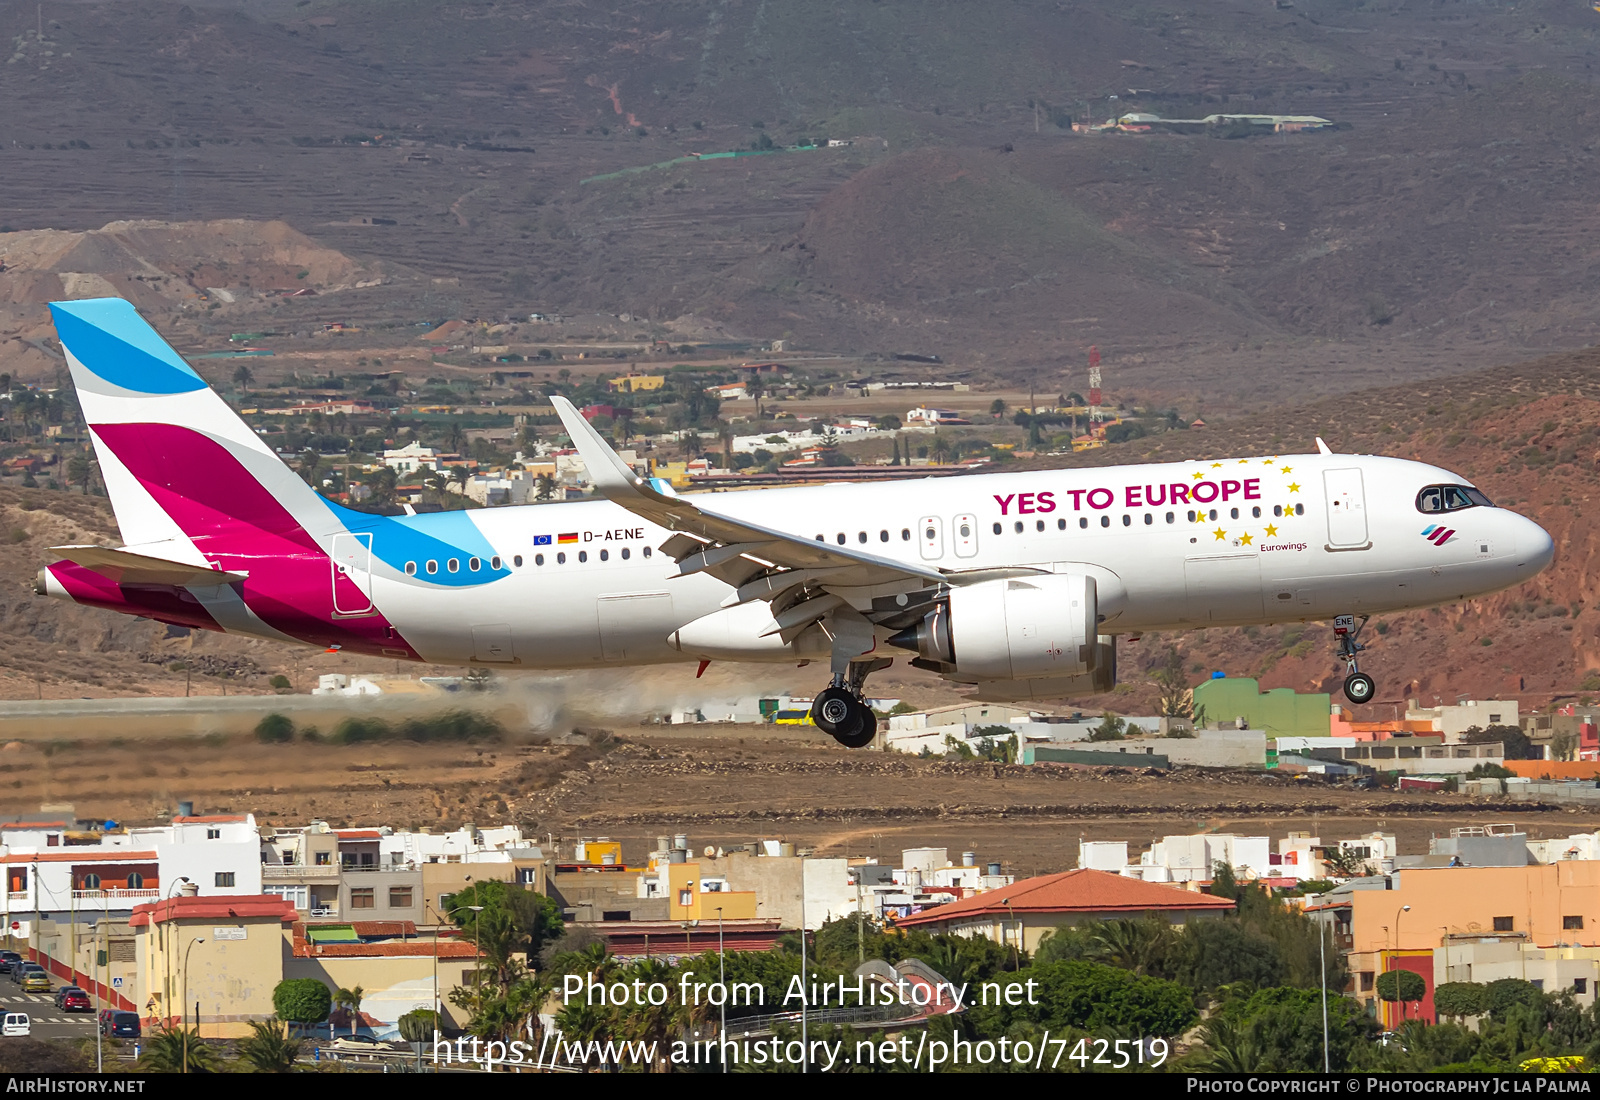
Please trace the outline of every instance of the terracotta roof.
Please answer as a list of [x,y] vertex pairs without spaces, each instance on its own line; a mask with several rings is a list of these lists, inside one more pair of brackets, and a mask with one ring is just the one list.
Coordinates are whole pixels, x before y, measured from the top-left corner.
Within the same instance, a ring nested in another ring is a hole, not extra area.
[[46,853],[29,854],[21,853],[11,853],[0,857],[0,862],[14,864],[65,862],[92,862],[149,861],[158,859],[157,851],[151,850],[109,849],[88,846],[52,850]]
[[61,820],[51,820],[49,821],[20,821],[0,823],[0,829],[28,829],[51,828],[66,828],[69,823]]
[[135,906],[129,921],[130,926],[137,927],[174,920],[201,920],[231,918],[276,917],[284,923],[293,923],[297,914],[292,901],[276,895],[213,895],[209,896],[181,897]]
[[954,919],[1022,913],[1140,913],[1150,911],[1199,910],[1218,911],[1233,909],[1234,901],[1167,885],[1147,882],[1097,870],[1080,869],[1018,881],[1011,885],[897,919],[897,925],[906,926],[947,921]]
[[382,835],[381,830],[374,829],[345,829],[335,830],[335,834],[341,839],[381,839]]
[[477,958],[480,953],[473,943],[441,938],[436,942],[431,936],[425,939],[390,940],[368,943],[312,943],[299,936],[292,938],[292,954],[297,957],[402,957]]
[[177,816],[171,819],[174,824],[189,823],[223,823],[244,822],[248,820],[248,815],[238,814],[223,814],[221,815],[207,815]]

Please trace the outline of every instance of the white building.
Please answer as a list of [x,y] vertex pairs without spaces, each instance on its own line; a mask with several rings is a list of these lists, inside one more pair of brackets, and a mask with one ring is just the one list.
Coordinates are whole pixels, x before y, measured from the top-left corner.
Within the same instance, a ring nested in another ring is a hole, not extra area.
[[434,448],[421,446],[416,440],[404,447],[396,449],[386,449],[383,454],[383,464],[400,475],[410,474],[422,469],[438,469],[438,456]]
[[1404,719],[1409,722],[1430,721],[1435,731],[1443,734],[1447,743],[1457,743],[1464,732],[1473,727],[1484,729],[1494,725],[1520,726],[1519,703],[1514,700],[1463,700],[1455,704],[1426,708],[1409,705]]
[[1213,880],[1215,864],[1223,863],[1232,868],[1237,876],[1248,879],[1272,877],[1275,870],[1270,857],[1270,842],[1268,837],[1242,837],[1229,834],[1195,834],[1184,836],[1167,836],[1154,843],[1150,850],[1141,854],[1139,864],[1128,868],[1123,874],[1151,882],[1206,882]]

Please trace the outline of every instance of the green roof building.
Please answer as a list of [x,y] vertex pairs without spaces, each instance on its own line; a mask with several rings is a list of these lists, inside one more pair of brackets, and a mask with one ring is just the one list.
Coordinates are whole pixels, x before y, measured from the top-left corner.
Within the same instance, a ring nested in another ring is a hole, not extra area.
[[1269,737],[1325,737],[1330,735],[1331,696],[1327,693],[1303,694],[1284,688],[1262,692],[1255,678],[1213,678],[1196,686],[1193,693],[1195,708],[1204,707],[1206,723],[1227,727],[1240,717],[1245,718],[1250,729],[1264,731]]

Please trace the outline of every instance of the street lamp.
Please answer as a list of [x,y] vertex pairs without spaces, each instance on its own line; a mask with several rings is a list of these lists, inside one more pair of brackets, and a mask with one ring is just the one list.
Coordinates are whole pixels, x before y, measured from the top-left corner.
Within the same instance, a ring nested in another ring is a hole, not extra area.
[[719,1057],[722,1062],[722,1072],[727,1073],[727,1065],[726,1058],[720,1055],[720,1042],[726,1032],[726,1012],[727,990],[725,979],[724,955],[723,916],[723,907],[719,906],[715,908],[718,922],[719,956],[719,985],[721,992],[722,1002],[720,1009]]
[[[1398,953],[1400,949],[1400,918],[1403,913],[1410,911],[1412,907],[1408,904],[1402,906],[1397,910],[1394,923],[1394,952],[1389,969],[1393,971],[1398,969]],[[1403,1023],[1404,1020],[1404,1002],[1399,997],[1399,984],[1397,979],[1395,988],[1396,1000],[1400,1007],[1400,1016]]]
[[[162,951],[164,968],[163,1007],[167,1020],[171,1020],[171,988],[169,928],[172,920],[172,913],[168,911],[167,921],[162,930]],[[172,891],[182,884],[189,884],[190,880],[185,876],[179,876],[168,888],[163,900],[169,903],[172,898]]]
[[[204,937],[195,937],[187,946],[184,954],[181,972],[181,985],[183,996],[185,1016],[187,1012],[187,966],[190,952],[196,944],[205,942]],[[182,1040],[182,1072],[186,1074],[188,1070],[188,1028],[184,1025],[181,1030]],[[197,1011],[196,1028],[198,1028],[198,1013]]]
[[[1001,904],[1006,906],[1008,913],[1008,925],[1015,925],[1015,918],[1009,897],[1005,897],[1001,899]],[[1020,970],[1020,943],[1013,945],[1014,951],[1014,967]],[[1007,937],[1003,935],[1002,942],[1002,948]],[[1020,941],[1022,935],[1018,929],[1018,940]]]

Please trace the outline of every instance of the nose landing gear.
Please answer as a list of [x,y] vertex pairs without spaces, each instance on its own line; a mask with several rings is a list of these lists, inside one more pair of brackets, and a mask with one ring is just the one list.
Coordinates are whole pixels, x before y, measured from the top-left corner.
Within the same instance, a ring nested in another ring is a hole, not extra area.
[[851,660],[845,672],[835,674],[829,687],[818,693],[813,703],[811,713],[812,721],[846,748],[863,748],[871,743],[876,733],[877,717],[863,698],[862,690],[866,676],[893,663],[892,658],[877,658],[870,660]]
[[1359,670],[1357,654],[1366,648],[1358,639],[1370,616],[1362,616],[1358,626],[1355,615],[1337,615],[1333,622],[1339,657],[1345,661],[1347,673],[1343,686],[1344,693],[1352,703],[1362,704],[1371,701],[1376,690],[1375,680]]

